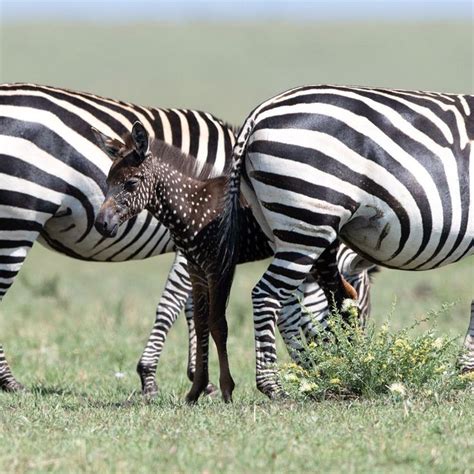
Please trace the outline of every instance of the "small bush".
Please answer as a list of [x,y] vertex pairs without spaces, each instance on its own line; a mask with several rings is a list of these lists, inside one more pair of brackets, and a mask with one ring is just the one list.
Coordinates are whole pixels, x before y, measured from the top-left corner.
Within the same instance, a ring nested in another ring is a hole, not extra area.
[[[287,392],[296,398],[309,397],[316,399],[368,397],[372,397],[383,394],[390,394],[395,398],[405,399],[409,396],[443,397],[454,390],[466,388],[474,382],[473,374],[460,375],[455,366],[459,355],[458,338],[447,338],[437,335],[435,329],[430,329],[418,335],[413,334],[413,330],[421,321],[416,322],[413,326],[397,331],[391,331],[388,321],[377,331],[371,322],[365,331],[353,324],[346,323],[336,314],[329,321],[329,331],[321,328],[318,340],[325,340],[323,343],[310,342],[299,356],[303,366],[292,363],[282,366],[279,370],[280,381]],[[430,314],[424,321],[434,319],[447,308],[443,307],[440,312]]]

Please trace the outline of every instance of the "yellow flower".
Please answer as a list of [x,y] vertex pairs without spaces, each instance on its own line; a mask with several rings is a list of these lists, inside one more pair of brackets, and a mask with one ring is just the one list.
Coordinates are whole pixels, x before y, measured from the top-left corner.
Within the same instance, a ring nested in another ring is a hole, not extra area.
[[473,381],[474,383],[474,371],[470,371],[460,375],[459,376],[461,379],[469,381]]
[[299,380],[297,375],[293,373],[289,373],[284,376],[285,380],[289,382],[295,382]]
[[396,339],[394,343],[395,347],[408,350],[411,350],[411,346],[410,345],[406,339],[399,338],[397,339]]
[[368,353],[368,354],[363,360],[364,363],[368,363],[374,360],[376,358],[370,353]]
[[441,337],[439,337],[432,342],[432,347],[435,349],[440,349],[442,348],[444,344],[444,339]]
[[388,387],[391,393],[395,395],[400,395],[398,396],[404,397],[406,394],[406,390],[405,386],[401,383],[400,382],[396,382],[394,383],[393,383]]
[[338,378],[334,378],[330,380],[330,383],[336,385],[341,383],[341,380]]
[[306,380],[302,382],[299,388],[299,391],[302,393],[308,393],[313,391],[317,389],[318,387],[318,385],[312,382],[309,382]]

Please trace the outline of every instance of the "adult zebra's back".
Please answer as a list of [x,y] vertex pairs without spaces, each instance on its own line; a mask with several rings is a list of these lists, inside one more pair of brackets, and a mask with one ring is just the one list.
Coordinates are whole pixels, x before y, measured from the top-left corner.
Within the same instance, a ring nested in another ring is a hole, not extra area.
[[[409,270],[425,270],[452,263],[474,253],[474,96],[336,86],[308,86],[287,91],[261,104],[249,115],[240,132],[234,151],[233,189],[237,191],[242,163],[242,190],[260,225],[275,242],[276,252],[272,263],[253,291],[257,357],[257,386],[271,397],[279,391],[269,368],[276,361],[268,347],[273,340],[274,322],[281,304],[315,265],[326,271],[326,286],[332,289],[340,306],[347,293],[340,281],[336,265],[326,267],[338,238],[372,262],[388,267]],[[472,367],[474,359],[471,324],[468,359],[463,359],[464,367]]]
[[[25,214],[23,222],[17,222],[21,229],[26,227],[33,232],[38,232],[44,243],[56,250],[81,259],[97,261],[121,261],[144,258],[162,253],[164,249],[171,249],[173,245],[166,230],[149,213],[143,213],[115,239],[105,240],[93,229],[94,209],[102,198],[110,161],[96,145],[90,126],[116,137],[123,135],[135,120],[140,120],[152,135],[171,143],[197,159],[201,165],[206,161],[214,165],[217,171],[222,171],[234,141],[234,135],[230,128],[208,113],[188,110],[147,108],[88,94],[36,85],[14,84],[0,86],[0,140],[2,184],[2,190],[24,189],[23,198],[31,202],[31,196],[41,196],[44,200],[40,215]],[[35,176],[35,180],[27,180],[26,176]]]

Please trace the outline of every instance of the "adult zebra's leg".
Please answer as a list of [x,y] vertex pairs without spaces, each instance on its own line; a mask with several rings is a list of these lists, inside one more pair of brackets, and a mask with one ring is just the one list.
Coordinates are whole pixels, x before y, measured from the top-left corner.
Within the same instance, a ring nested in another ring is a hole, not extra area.
[[293,252],[291,248],[286,251],[279,248],[267,270],[252,291],[252,297],[254,316],[256,362],[256,383],[259,390],[270,398],[276,398],[284,394],[276,378],[276,365],[277,360],[275,340],[275,324],[282,306],[286,302],[305,279],[311,270],[314,262],[318,255],[314,253]]
[[359,324],[362,329],[366,329],[367,322],[370,316],[370,305],[371,307],[370,298],[371,281],[370,278],[369,271],[365,270],[359,274],[352,276],[346,277],[346,281],[352,286],[357,293],[358,299],[357,299],[359,311]]
[[[17,241],[13,240],[2,239],[3,235],[0,236],[0,301],[10,288],[24,261],[28,252],[37,236],[37,232],[30,240]],[[18,382],[14,376],[7,362],[3,347],[0,343],[0,390],[9,391],[20,391],[24,389],[23,385]]]
[[[305,342],[312,340],[317,333],[317,329],[314,324],[315,320],[319,320],[319,309],[313,308],[313,304],[314,294],[316,293],[322,301],[322,305],[325,309],[328,307],[326,297],[312,276],[309,274],[304,283],[298,288],[298,292],[293,294],[283,305],[277,320],[278,329],[285,343],[288,352],[293,361],[300,365],[304,365],[304,361],[301,356],[305,349]],[[306,341],[303,341],[303,336]]]
[[288,352],[293,361],[298,364],[302,363],[300,355],[304,349],[304,344],[302,340],[302,322],[303,315],[300,306],[300,301],[296,295],[292,295],[283,305],[277,318],[277,323],[278,329]]
[[193,316],[194,311],[194,307],[192,295],[190,295],[185,304],[184,310],[185,314],[186,321],[188,329],[188,353],[187,374],[188,378],[191,382],[193,381],[196,365],[196,337],[195,326]]
[[0,345],[0,390],[9,391],[13,392],[18,391],[24,390],[23,385],[18,382],[13,375],[11,370],[6,360],[4,351],[2,345]]
[[460,367],[462,372],[474,372],[474,299],[471,303],[471,309],[470,322],[463,346],[464,352],[459,361]]
[[331,309],[334,308],[339,311],[344,319],[349,320],[352,307],[355,307],[358,312],[357,299],[358,296],[356,291],[352,286],[342,275],[339,271],[337,263],[337,253],[339,246],[339,242],[335,241],[321,254],[314,267],[316,279],[324,293]]
[[304,298],[301,309],[302,325],[302,330],[307,342],[318,342],[318,338],[321,339],[321,330],[325,329],[327,325],[327,318],[330,313],[330,306],[325,294],[317,282],[315,277],[312,273],[304,283]]
[[[156,395],[158,388],[155,380],[157,367],[163,348],[168,333],[183,308],[190,297],[191,291],[191,284],[187,268],[187,262],[184,256],[179,252],[177,252],[162,295],[157,308],[155,322],[142,355],[137,366],[137,371],[141,379],[142,391],[143,395],[151,397]],[[196,359],[193,355],[195,351],[195,339],[194,326],[189,324],[188,318],[189,336],[189,348],[190,352],[189,361]],[[188,377],[190,374],[190,368],[188,363]]]
[[252,292],[254,314],[257,373],[257,388],[272,399],[283,394],[276,378],[276,368],[275,323],[283,303],[288,300],[297,288],[301,285],[313,268],[318,272],[319,283],[325,294],[328,301],[332,301],[337,309],[342,312],[346,299],[352,301],[356,295],[355,291],[342,277],[339,273],[336,260],[337,242],[333,241],[326,249],[315,248],[313,252],[309,251],[297,250],[290,246],[285,248],[281,242],[272,262],[265,273]]

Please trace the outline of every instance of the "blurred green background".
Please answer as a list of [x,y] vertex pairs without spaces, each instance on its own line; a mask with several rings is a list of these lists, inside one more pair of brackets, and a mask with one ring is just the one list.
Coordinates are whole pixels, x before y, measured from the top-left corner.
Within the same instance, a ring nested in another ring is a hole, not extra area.
[[300,85],[321,83],[376,86],[464,93],[473,93],[473,28],[471,22],[459,20],[447,22],[413,22],[395,23],[385,20],[377,22],[301,23],[270,22],[233,23],[141,23],[121,25],[62,23],[3,25],[1,36],[1,82],[27,81],[84,90],[145,105],[194,108],[211,112],[238,125],[252,109],[262,101],[283,90]]
[[[260,22],[185,22],[87,23],[75,22],[3,23],[1,33],[1,82],[26,81],[71,88],[150,106],[194,108],[211,112],[231,123],[240,124],[253,107],[275,93],[297,85],[315,83],[353,84],[465,93],[473,93],[474,46],[472,21],[459,19],[448,21],[383,21],[297,22],[272,21]],[[413,275],[385,270],[377,279],[374,291],[375,313],[386,313],[396,295],[402,307],[418,308],[407,296],[415,291],[426,304],[421,311],[442,301],[459,299],[457,284],[449,284],[443,292],[431,290],[431,282],[437,279],[451,280],[459,274],[454,266],[442,271]],[[119,278],[129,291],[146,284],[144,280],[165,277],[169,262],[166,257],[154,259],[153,265],[147,264],[139,280],[127,281],[127,274],[114,267],[109,278]],[[39,267],[34,263],[42,254],[36,245],[25,272],[38,270],[46,277],[57,272],[61,279],[67,279],[70,274],[62,270],[65,257],[47,253],[47,265]],[[81,271],[98,271],[98,264],[86,265],[71,261],[66,264],[76,274]],[[467,280],[462,278],[458,285],[472,287],[472,260],[460,265],[469,273]],[[255,281],[263,271],[264,263],[249,267],[250,281]],[[250,325],[249,290],[238,296],[247,311]],[[157,287],[150,296],[150,315],[159,291]],[[469,295],[458,306],[460,312],[466,314]],[[0,323],[8,335],[8,315]],[[140,263],[130,263],[135,268],[140,269]],[[467,323],[464,316],[459,326]]]

